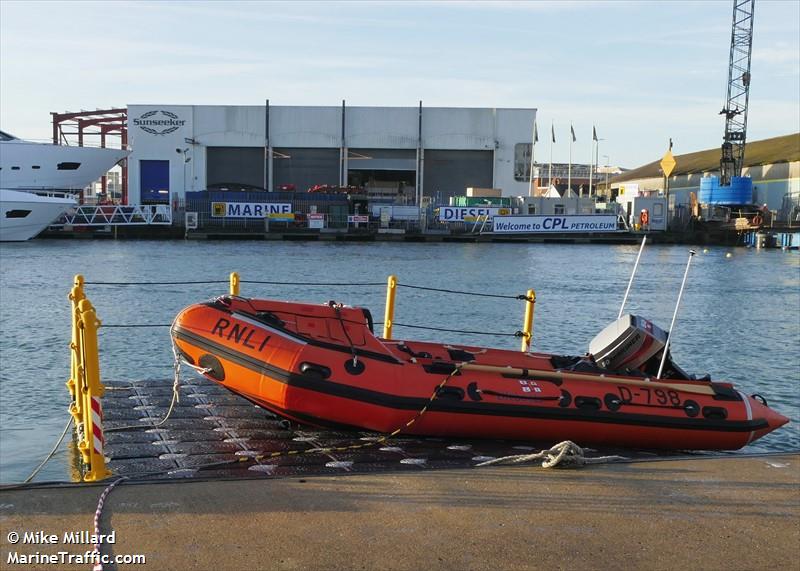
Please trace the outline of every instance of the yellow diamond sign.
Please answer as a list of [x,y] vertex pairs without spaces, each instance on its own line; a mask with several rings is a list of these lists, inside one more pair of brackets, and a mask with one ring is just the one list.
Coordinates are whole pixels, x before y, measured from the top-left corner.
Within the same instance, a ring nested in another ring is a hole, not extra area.
[[671,151],[669,149],[662,159],[660,163],[664,176],[669,177],[674,169],[676,165],[676,161]]

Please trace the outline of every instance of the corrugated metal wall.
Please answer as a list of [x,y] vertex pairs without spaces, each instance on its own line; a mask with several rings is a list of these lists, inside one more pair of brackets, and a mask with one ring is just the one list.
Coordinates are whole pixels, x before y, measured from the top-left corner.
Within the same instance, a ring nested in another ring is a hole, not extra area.
[[437,204],[448,204],[450,196],[464,195],[467,187],[474,187],[491,188],[493,181],[493,151],[434,150],[426,150],[424,165],[424,195],[433,197]]
[[256,147],[208,147],[206,158],[207,170],[206,177],[208,186],[220,183],[234,183],[247,184],[263,188],[264,178],[264,149]]
[[272,163],[274,188],[276,189],[285,184],[294,184],[297,191],[304,192],[310,187],[320,184],[339,185],[340,159],[340,149],[298,148],[275,148],[273,161]]

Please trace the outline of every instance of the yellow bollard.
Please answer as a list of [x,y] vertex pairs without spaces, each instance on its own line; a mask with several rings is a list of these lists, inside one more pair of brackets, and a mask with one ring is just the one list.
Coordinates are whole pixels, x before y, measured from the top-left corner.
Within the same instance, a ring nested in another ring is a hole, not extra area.
[[79,346],[78,305],[85,297],[83,289],[84,281],[84,277],[79,274],[74,277],[74,284],[67,298],[71,301],[71,311],[72,335],[70,344],[71,360],[71,366],[70,377],[66,384],[70,392],[72,401],[69,407],[70,413],[77,424],[81,417],[82,413],[82,400],[79,396],[78,386],[79,380],[79,367],[81,363],[80,353],[78,351]]
[[230,296],[239,296],[240,286],[240,280],[238,272],[231,272],[230,277]]
[[536,295],[534,289],[529,289],[526,293],[527,300],[526,302],[523,327],[522,333],[521,352],[529,352],[532,341],[532,335],[534,311]]
[[396,275],[389,275],[387,282],[387,293],[385,311],[384,321],[383,338],[387,340],[391,339],[396,292],[397,280]]
[[97,331],[101,324],[91,303],[88,299],[82,299],[78,305],[81,343],[84,363],[82,390],[84,399],[83,404],[83,441],[78,444],[84,458],[89,457],[89,470],[84,476],[84,481],[95,481],[104,479],[110,476],[111,472],[106,468],[104,453],[104,439],[102,423],[102,408],[100,399],[105,392],[100,377]]

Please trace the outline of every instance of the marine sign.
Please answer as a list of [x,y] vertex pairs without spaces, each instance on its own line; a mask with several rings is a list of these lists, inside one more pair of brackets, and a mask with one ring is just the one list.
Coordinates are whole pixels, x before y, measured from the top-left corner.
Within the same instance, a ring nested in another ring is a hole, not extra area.
[[267,218],[281,220],[294,220],[294,215],[291,203],[255,203],[233,202],[211,202],[211,216],[215,218]]

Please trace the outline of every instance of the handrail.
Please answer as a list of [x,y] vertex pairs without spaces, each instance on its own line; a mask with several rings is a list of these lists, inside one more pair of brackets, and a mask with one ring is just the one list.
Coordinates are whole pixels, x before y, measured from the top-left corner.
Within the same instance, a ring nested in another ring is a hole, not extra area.
[[109,226],[154,225],[172,225],[172,208],[167,203],[158,205],[84,205],[71,208],[54,223],[50,225],[55,227],[72,226]]
[[104,387],[100,378],[97,331],[101,324],[91,303],[86,297],[83,290],[84,280],[83,276],[75,275],[74,284],[69,296],[73,306],[72,317],[71,368],[70,378],[66,383],[72,398],[70,413],[75,421],[78,445],[82,461],[88,468],[82,479],[88,482],[102,480],[113,474],[107,469],[104,454],[103,413],[100,399],[104,393]]

